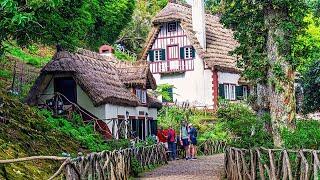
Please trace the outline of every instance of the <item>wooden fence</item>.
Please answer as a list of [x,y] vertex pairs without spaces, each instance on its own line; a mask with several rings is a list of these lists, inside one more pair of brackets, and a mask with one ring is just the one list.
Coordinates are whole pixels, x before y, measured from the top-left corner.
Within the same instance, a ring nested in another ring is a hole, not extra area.
[[65,178],[68,180],[93,179],[97,179],[101,180],[108,179],[114,180],[119,179],[129,179],[130,174],[131,170],[131,159],[136,158],[142,167],[145,168],[151,165],[159,164],[163,164],[167,163],[166,151],[163,144],[159,144],[146,147],[132,148],[110,152],[111,151],[105,151],[98,153],[91,153],[84,157],[80,157],[73,159],[68,159],[63,163],[59,169],[50,179],[54,179],[62,173],[64,173]]
[[[226,143],[221,141],[206,140],[206,141],[199,143],[197,149],[197,154],[200,155],[204,155],[208,156],[209,155],[213,155],[219,153],[224,153],[225,147],[226,147]],[[185,151],[182,146],[178,146],[177,149],[177,156],[180,158],[185,158]]]
[[320,151],[316,150],[296,150],[274,149],[257,148],[255,149],[242,149],[230,147],[225,149],[225,168],[227,179],[236,180],[246,180],[263,179],[261,180],[269,179],[273,180],[280,179],[286,180],[287,179],[291,180],[298,179],[304,180],[313,179],[318,179],[320,167],[319,156]]

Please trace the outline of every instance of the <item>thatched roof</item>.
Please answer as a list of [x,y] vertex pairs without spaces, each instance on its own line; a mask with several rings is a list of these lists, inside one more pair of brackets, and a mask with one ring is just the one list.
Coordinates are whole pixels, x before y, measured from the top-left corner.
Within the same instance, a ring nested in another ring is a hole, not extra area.
[[159,32],[160,32],[161,24],[164,23],[174,21],[178,21],[185,32],[188,38],[196,50],[197,54],[201,57],[210,68],[214,68],[219,69],[225,71],[238,72],[239,70],[236,66],[236,57],[230,55],[229,52],[234,50],[237,45],[237,41],[233,40],[233,33],[231,30],[224,28],[220,21],[220,17],[217,15],[212,15],[207,13],[205,16],[206,28],[206,49],[203,49],[200,44],[196,37],[192,27],[192,8],[190,5],[178,3],[168,3],[168,5],[159,12],[156,16],[153,21],[153,27],[147,39],[146,44],[141,56],[142,60],[146,60],[148,51],[152,46],[156,39]]
[[36,97],[41,94],[45,87],[50,82],[49,77],[55,74],[70,74],[76,82],[89,97],[95,106],[98,106],[106,103],[127,106],[137,106],[141,104],[138,99],[126,86],[126,84],[135,83],[145,87],[149,84],[150,87],[155,88],[156,86],[153,76],[148,76],[150,70],[145,68],[141,65],[138,66],[134,64],[128,65],[122,64],[123,69],[130,71],[130,75],[134,77],[126,79],[126,75],[122,69],[120,70],[117,69],[117,59],[100,55],[96,53],[83,49],[79,49],[76,53],[72,53],[64,51],[57,52],[53,58],[42,70],[35,84],[31,90],[27,102],[30,104],[36,104],[37,100]]
[[119,72],[120,78],[121,80],[127,87],[138,86],[149,89],[151,89],[155,90],[156,88],[156,82],[150,70],[149,65],[145,62],[128,63],[128,62],[119,61],[119,62],[115,64],[116,67]]

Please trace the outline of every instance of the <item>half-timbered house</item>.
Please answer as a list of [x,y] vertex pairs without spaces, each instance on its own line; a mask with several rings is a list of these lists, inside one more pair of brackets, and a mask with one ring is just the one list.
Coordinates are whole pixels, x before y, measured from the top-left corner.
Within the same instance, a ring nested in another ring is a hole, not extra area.
[[216,107],[219,95],[228,100],[234,100],[246,98],[249,91],[248,87],[240,76],[240,70],[236,66],[236,57],[230,55],[230,51],[234,50],[238,43],[233,38],[233,33],[231,30],[224,28],[220,21],[219,15],[212,15],[204,12],[204,0],[193,0],[193,5],[177,3],[170,3],[159,12],[152,21],[152,28],[141,56],[143,61],[148,61],[152,72],[158,84],[170,84],[175,87],[169,90],[172,96],[173,101],[178,102],[187,102],[193,106],[204,107]]
[[[157,108],[161,108],[161,103],[155,98],[150,95],[147,91],[156,89],[156,83],[149,69],[148,64],[142,62],[138,63],[126,63],[118,60],[111,55],[112,47],[104,45],[100,49],[100,54],[79,48],[78,52],[72,53],[65,51],[60,51],[56,53],[51,61],[44,67],[29,94],[27,104],[58,109],[57,113],[62,114],[68,110],[72,104],[79,108],[83,116],[84,120],[94,120],[97,129],[104,134],[106,138],[121,138],[121,134],[116,132],[120,129],[119,124],[122,124],[126,131],[126,136],[129,136],[131,132],[141,139],[145,139],[148,136],[156,133]],[[57,93],[62,98],[56,98]]]

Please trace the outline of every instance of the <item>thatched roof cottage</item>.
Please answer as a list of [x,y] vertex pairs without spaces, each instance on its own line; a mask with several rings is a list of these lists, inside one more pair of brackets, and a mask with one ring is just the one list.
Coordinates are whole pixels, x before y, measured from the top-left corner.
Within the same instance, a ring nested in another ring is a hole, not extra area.
[[108,138],[112,134],[117,137],[113,138],[119,138],[119,133],[115,133],[119,124],[125,120],[130,119],[129,128],[138,136],[142,139],[151,134],[155,133],[156,129],[157,109],[161,107],[161,103],[151,96],[146,90],[156,90],[156,82],[146,63],[125,63],[118,60],[108,53],[100,49],[100,54],[82,49],[80,49],[73,53],[62,51],[56,53],[53,58],[42,70],[28,96],[27,103],[31,105],[39,105],[48,104],[48,102],[53,96],[57,92],[63,95],[68,100],[63,100],[63,104],[67,106],[71,102],[79,106],[82,110],[100,120],[99,125],[109,132]]
[[241,70],[236,66],[237,57],[231,55],[230,52],[233,51],[238,44],[233,38],[233,33],[231,30],[224,28],[220,21],[219,15],[213,15],[205,12],[204,5],[204,0],[193,0],[193,5],[186,4],[172,1],[157,14],[153,20],[152,29],[148,37],[143,51],[141,55],[141,60],[149,62],[151,70],[158,84],[162,84],[166,83],[174,85],[174,89],[170,90],[174,101],[181,102],[188,102],[192,105],[202,107],[216,107],[219,96],[229,100],[234,100],[246,98],[249,92],[249,87],[240,80],[240,74]]

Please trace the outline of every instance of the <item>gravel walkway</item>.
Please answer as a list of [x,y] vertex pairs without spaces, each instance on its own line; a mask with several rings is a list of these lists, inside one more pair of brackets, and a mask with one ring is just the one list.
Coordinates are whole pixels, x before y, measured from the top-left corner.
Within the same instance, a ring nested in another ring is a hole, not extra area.
[[190,160],[186,161],[186,160],[171,161],[166,165],[158,168],[151,172],[144,173],[146,174],[140,179],[149,180],[147,179],[154,180],[210,180],[216,180],[223,179],[224,167],[224,154],[216,154],[218,155],[200,157],[196,160]]

